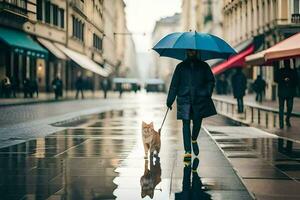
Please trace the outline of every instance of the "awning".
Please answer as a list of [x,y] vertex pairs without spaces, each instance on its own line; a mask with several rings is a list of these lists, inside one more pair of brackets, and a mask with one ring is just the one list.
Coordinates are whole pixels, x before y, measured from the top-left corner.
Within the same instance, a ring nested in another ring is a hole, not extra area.
[[300,57],[300,33],[298,33],[282,41],[270,48],[252,55],[248,56],[246,59],[247,64],[254,65],[260,65],[267,64],[273,61],[287,59],[296,57]]
[[266,61],[275,60],[279,60],[287,58],[291,58],[300,56],[300,33],[298,33],[282,41],[270,48],[266,51],[264,56]]
[[68,59],[64,53],[56,47],[53,43],[48,40],[41,38],[37,38],[38,41],[46,48],[56,57],[62,60],[66,60]]
[[114,70],[113,66],[106,62],[105,62],[103,66],[105,71],[109,74],[111,74]]
[[260,65],[264,63],[265,62],[264,57],[265,53],[265,49],[264,51],[261,51],[257,53],[247,56],[245,59],[246,64],[253,65]]
[[24,32],[12,29],[1,27],[0,28],[0,40],[10,47],[12,51],[17,52],[15,53],[23,54],[29,56],[41,58],[46,58],[48,55],[48,51],[41,46],[36,42],[28,35]]
[[[241,43],[240,43],[234,47],[235,50],[238,54],[247,49],[250,45],[254,44],[254,39],[252,38],[246,40]],[[214,67],[219,65],[227,61],[223,59],[213,59],[211,60],[205,61],[206,63],[210,65],[210,67],[214,68]]]
[[235,55],[226,61],[212,68],[212,73],[216,75],[221,73],[230,68],[237,67],[242,67],[245,63],[245,58],[248,54],[249,55],[254,52],[254,46],[253,44],[251,45],[243,51]]
[[60,44],[56,43],[54,43],[56,47],[57,47],[63,52],[72,60],[76,63],[83,68],[93,72],[100,75],[104,77],[108,77],[108,73],[100,66],[93,61],[88,57],[85,55],[72,50]]

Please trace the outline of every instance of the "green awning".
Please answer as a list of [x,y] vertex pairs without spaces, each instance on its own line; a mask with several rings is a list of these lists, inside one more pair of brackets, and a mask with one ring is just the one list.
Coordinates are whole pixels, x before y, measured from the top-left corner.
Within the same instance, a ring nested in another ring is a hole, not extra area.
[[17,53],[22,54],[29,56],[41,58],[46,58],[48,55],[48,51],[41,46],[36,42],[27,34],[24,32],[2,27],[0,27],[0,41],[4,42],[7,45],[11,48],[11,50]]

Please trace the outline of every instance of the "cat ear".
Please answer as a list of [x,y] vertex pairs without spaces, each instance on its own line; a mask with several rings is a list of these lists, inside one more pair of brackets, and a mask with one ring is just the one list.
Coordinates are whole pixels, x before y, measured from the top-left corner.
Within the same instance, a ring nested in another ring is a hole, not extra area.
[[147,125],[143,120],[142,123],[142,127],[146,126]]

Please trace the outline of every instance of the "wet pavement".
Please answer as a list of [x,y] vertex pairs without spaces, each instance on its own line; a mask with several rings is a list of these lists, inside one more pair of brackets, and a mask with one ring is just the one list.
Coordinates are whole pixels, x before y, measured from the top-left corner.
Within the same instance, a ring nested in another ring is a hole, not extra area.
[[[137,104],[135,108],[108,111],[99,114],[95,114],[72,120],[57,122],[51,125],[65,129],[49,135],[0,149],[0,199],[18,200],[45,199],[53,200],[60,199],[138,199],[189,199],[194,196],[198,199],[251,199],[251,197],[229,162],[217,146],[213,139],[202,129],[198,140],[200,148],[199,165],[196,167],[197,159],[186,165],[182,162],[183,152],[181,129],[181,124],[176,120],[174,110],[169,114],[162,132],[162,146],[159,158],[144,160],[143,155],[143,150],[141,134],[141,122],[153,120],[156,128],[160,125],[165,110],[164,106],[152,103],[151,105],[141,105]],[[218,116],[206,121],[211,125],[228,125],[225,119]]]
[[252,127],[218,127],[208,126],[207,129],[209,130],[212,137],[217,143],[224,153],[247,187],[255,196],[258,199],[300,199],[300,144],[296,141],[289,140],[273,135]]

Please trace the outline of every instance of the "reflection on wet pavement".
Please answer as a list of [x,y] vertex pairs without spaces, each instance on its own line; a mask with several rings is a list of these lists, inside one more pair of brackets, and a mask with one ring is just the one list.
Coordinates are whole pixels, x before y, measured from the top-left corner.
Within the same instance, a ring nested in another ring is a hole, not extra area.
[[[153,120],[157,130],[165,111],[162,106],[150,107],[112,111],[78,118],[53,124],[56,126],[67,127],[67,129],[48,136],[0,149],[0,199],[18,200],[25,199],[68,199],[72,200],[95,199],[160,199],[165,200],[185,197],[185,195],[199,195],[204,199],[252,199],[230,165],[213,141],[202,129],[199,139],[200,150],[199,161],[199,167],[185,166],[182,160],[183,151],[181,131],[181,124],[176,119],[174,111],[168,117],[162,132],[161,150],[159,157],[147,160],[143,158],[143,147],[141,133],[141,120]],[[219,124],[220,118],[216,117],[214,122]]]
[[[199,176],[197,170],[199,164],[199,160],[198,158],[194,158],[193,163],[189,162],[185,163],[185,165],[183,171],[182,191],[180,192],[175,193],[175,200],[199,199],[205,200],[209,200],[211,199],[211,195],[206,192],[207,189],[203,184],[200,177]],[[192,181],[191,178],[191,173],[192,175]]]

